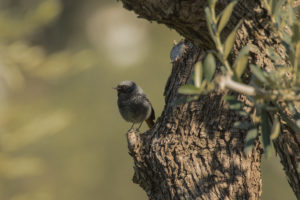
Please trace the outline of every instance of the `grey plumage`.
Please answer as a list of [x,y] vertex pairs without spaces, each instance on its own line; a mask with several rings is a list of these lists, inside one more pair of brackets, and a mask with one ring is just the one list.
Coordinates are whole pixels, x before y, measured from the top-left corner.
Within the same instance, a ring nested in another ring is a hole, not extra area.
[[117,90],[118,94],[118,101],[117,101],[120,114],[126,121],[134,123],[133,124],[131,128],[132,128],[134,124],[139,123],[140,123],[139,129],[144,120],[145,120],[150,128],[154,125],[155,114],[151,104],[148,98],[144,92],[135,82],[131,81],[122,81],[115,89]]

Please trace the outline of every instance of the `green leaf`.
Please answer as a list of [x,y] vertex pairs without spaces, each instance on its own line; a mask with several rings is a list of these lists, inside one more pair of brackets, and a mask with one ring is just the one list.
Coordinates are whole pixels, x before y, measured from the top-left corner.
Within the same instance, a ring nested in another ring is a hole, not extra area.
[[216,20],[216,21],[218,25],[220,19],[224,12],[224,10],[222,11],[217,15]]
[[270,131],[271,131],[268,118],[268,112],[266,110],[262,109],[261,112],[261,122],[262,138],[262,142],[263,144],[265,157],[268,158],[271,156],[271,151],[272,149],[270,137]]
[[297,114],[296,109],[293,103],[289,102],[288,105],[289,110],[293,116],[295,120],[296,118],[298,117],[294,115]]
[[299,25],[300,27],[300,22],[296,22],[298,23],[293,24],[292,30],[293,28],[292,32],[293,31],[292,39],[292,43],[294,43],[294,44],[298,42],[300,39],[300,29]]
[[248,105],[245,105],[245,103],[238,100],[237,99],[235,96],[225,96],[223,99],[229,104],[229,108],[233,110],[240,110],[239,113],[240,111],[242,115],[246,115],[244,114],[248,115],[247,114],[245,111],[241,110],[244,107]]
[[272,13],[273,4],[273,0],[269,0],[268,5],[271,10],[269,11]]
[[300,71],[300,42],[299,40],[296,44],[296,51],[294,61],[294,82],[296,83],[299,78],[298,74]]
[[270,3],[270,10],[271,8],[270,12],[271,10],[271,15],[273,15],[276,5],[279,0],[272,0]]
[[238,56],[235,61],[234,66],[235,73],[237,78],[240,79],[240,78],[244,71],[248,63],[248,55],[250,48],[249,46],[245,46],[240,52]]
[[276,17],[282,8],[282,6],[285,1],[286,0],[275,0],[274,2],[273,0],[272,10],[271,12],[273,17]]
[[242,21],[240,21],[236,26],[232,32],[230,33],[225,42],[224,47],[224,55],[225,59],[228,57],[229,53],[230,53],[235,41],[236,32],[240,25],[241,25]]
[[257,128],[255,128],[250,130],[247,132],[247,134],[245,140],[245,142],[247,142],[252,139],[256,139],[257,135],[258,135]]
[[247,156],[252,150],[254,146],[254,143],[256,139],[253,139],[249,140],[246,144],[245,142],[244,152]]
[[209,6],[210,8],[214,9],[215,5],[217,1],[218,0],[208,0]]
[[[287,44],[285,46],[288,52],[290,50],[291,42],[291,36],[285,32],[283,32],[282,35],[282,40]],[[288,47],[289,48],[286,47],[287,45]]]
[[210,82],[215,72],[216,66],[215,60],[213,55],[210,52],[206,57],[204,61],[204,66],[203,68],[204,76],[208,83],[209,82]]
[[238,112],[240,114],[238,115],[244,116],[248,116],[250,114],[243,110]]
[[236,97],[234,96],[227,95],[222,98],[226,101],[236,100]]
[[300,127],[300,120],[298,120],[300,119],[296,120],[295,124],[299,129]]
[[[294,23],[297,19],[295,12],[293,8],[290,4],[287,4],[286,6],[288,14],[289,14],[288,17],[288,24],[290,25]],[[299,10],[299,7],[298,8]]]
[[264,83],[268,84],[268,82],[260,68],[255,65],[251,64],[250,63],[250,68],[253,74],[254,74],[257,79]]
[[244,152],[247,156],[252,149],[254,144],[254,143],[256,140],[258,133],[256,128],[254,129],[252,129],[247,132],[247,137],[246,135],[245,142]]
[[229,107],[230,109],[235,110],[241,110],[243,108],[244,104],[242,103],[236,103],[234,104],[230,104]]
[[280,123],[278,119],[278,117],[276,114],[272,127],[272,129],[270,137],[272,141],[273,140],[275,139],[279,136],[280,132]]
[[212,19],[212,15],[210,10],[209,7],[206,7],[205,9],[206,19],[207,25],[210,35],[211,36],[214,41],[215,39],[215,31],[213,25],[214,24]]
[[235,67],[237,63],[236,62],[241,58],[244,56],[248,56],[249,50],[250,52],[250,47],[248,46],[244,46],[240,51],[238,56],[235,61],[234,65]]
[[253,124],[249,122],[238,122],[240,121],[236,122],[235,121],[234,126],[235,128],[244,129],[248,129],[253,126]]
[[199,89],[199,93],[197,94],[201,94],[205,88],[206,84],[207,86],[207,82],[208,81],[204,80],[201,85]]
[[[298,78],[296,81],[296,82],[299,86],[300,82],[300,79]],[[297,77],[299,77],[300,77],[300,69],[297,73]]]
[[187,95],[196,94],[200,93],[199,92],[199,88],[198,88],[193,85],[188,84],[186,85],[181,86],[178,90],[179,93]]
[[227,95],[228,96],[224,96],[223,99],[230,104],[241,103],[238,99],[237,101],[237,98],[235,96],[231,96]]
[[239,59],[235,68],[235,73],[238,79],[240,79],[240,78],[242,75],[248,63],[248,56],[244,56]]
[[201,61],[198,61],[195,66],[194,69],[194,82],[196,87],[199,88],[201,85],[203,74],[203,70]]
[[238,1],[232,1],[225,9],[223,14],[222,15],[220,19],[220,21],[218,25],[218,31],[217,29],[218,34],[220,34],[224,27],[225,27],[229,20],[233,9],[237,2]]
[[274,49],[275,48],[268,48],[267,51],[269,55],[269,56],[272,60],[274,63],[278,60],[281,59],[280,57]]

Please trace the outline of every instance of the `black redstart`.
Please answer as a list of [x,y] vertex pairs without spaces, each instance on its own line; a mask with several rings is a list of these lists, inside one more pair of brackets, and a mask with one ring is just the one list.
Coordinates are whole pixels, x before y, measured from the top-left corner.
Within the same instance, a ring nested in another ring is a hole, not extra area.
[[154,124],[155,114],[151,104],[149,100],[144,92],[135,82],[131,81],[123,81],[117,85],[116,89],[118,93],[118,101],[117,101],[120,114],[126,121],[131,122],[133,123],[130,129],[132,129],[134,125],[134,124],[139,123],[138,131],[141,126],[144,120],[146,122],[150,129],[151,128],[152,128]]

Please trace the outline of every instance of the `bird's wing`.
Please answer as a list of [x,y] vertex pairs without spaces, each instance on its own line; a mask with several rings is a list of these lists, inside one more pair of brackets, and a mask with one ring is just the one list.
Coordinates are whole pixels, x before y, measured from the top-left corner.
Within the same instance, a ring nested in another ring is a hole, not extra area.
[[146,101],[150,104],[151,108],[151,114],[149,118],[150,119],[154,121],[155,117],[155,112],[150,101],[146,95],[142,95],[142,96],[144,99]]
[[155,122],[154,123],[155,118],[155,114],[154,110],[150,101],[147,97],[146,95],[142,95],[144,100],[148,102],[150,104],[151,108],[151,114],[149,118],[145,120],[147,124],[149,127],[150,128],[152,128],[153,127]]
[[[153,108],[152,105],[151,105],[151,108],[152,110],[151,110],[151,114],[149,118],[154,121],[155,120],[155,112]],[[150,103],[151,104],[151,103]]]

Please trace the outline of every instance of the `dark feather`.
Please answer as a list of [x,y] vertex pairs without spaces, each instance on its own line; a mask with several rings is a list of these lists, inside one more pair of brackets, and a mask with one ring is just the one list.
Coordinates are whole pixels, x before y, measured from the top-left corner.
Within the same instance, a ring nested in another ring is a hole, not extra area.
[[147,124],[149,127],[150,128],[152,128],[153,127],[155,122],[154,123],[155,117],[155,112],[153,108],[151,103],[147,97],[148,96],[144,96],[145,100],[150,103],[151,107],[151,113],[150,117],[146,120],[145,120]]

